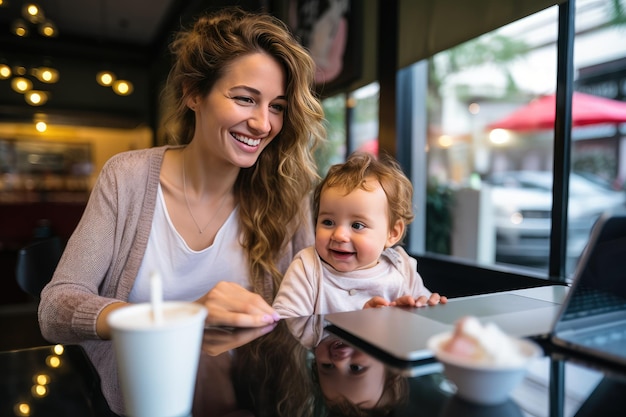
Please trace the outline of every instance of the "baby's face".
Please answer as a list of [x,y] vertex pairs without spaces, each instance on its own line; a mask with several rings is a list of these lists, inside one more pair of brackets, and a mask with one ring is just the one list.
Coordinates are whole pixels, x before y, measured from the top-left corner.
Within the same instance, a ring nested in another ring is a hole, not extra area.
[[324,261],[340,272],[348,272],[356,270],[369,268],[377,264],[381,253],[386,247],[394,244],[393,233],[389,227],[389,218],[387,197],[379,182],[374,179],[367,179],[366,184],[367,190],[358,188],[347,194],[342,187],[336,187],[326,188],[321,192],[318,217],[316,227],[316,250]]
[[345,344],[341,340],[331,336],[323,340],[314,350],[320,387],[325,398],[330,401],[345,398],[351,402],[365,408],[374,407],[382,395],[385,379],[385,369],[383,364],[362,352]]

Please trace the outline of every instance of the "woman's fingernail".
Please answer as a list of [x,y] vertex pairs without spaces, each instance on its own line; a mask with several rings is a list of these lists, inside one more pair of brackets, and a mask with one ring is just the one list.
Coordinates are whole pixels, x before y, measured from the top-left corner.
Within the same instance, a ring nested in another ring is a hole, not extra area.
[[277,312],[275,312],[272,314],[272,318],[273,317],[275,321],[279,321],[281,317]]

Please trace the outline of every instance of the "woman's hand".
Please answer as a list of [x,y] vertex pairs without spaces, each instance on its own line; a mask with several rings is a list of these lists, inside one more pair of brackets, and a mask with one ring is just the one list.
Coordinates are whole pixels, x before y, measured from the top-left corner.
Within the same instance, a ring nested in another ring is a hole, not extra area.
[[236,348],[272,331],[275,327],[276,323],[262,327],[243,329],[235,329],[224,327],[212,327],[205,329],[203,338],[202,351],[211,356],[216,356],[222,353]]
[[280,318],[276,311],[259,295],[249,291],[236,283],[228,282],[219,282],[216,286],[202,297],[195,301],[205,306],[209,310],[206,321],[207,325],[212,326],[253,327],[260,327],[277,322]]

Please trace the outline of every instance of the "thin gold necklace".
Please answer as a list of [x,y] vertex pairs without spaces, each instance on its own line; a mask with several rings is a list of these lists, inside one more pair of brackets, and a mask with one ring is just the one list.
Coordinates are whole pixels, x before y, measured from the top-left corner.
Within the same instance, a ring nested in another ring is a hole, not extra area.
[[228,193],[224,195],[218,209],[213,216],[205,226],[201,228],[194,215],[190,207],[186,191],[186,184],[185,161],[185,154],[183,149],[182,154],[182,170],[183,188],[183,192],[187,208],[192,219],[198,230],[199,234],[203,234],[204,231],[210,226],[217,216],[222,209],[227,199]]

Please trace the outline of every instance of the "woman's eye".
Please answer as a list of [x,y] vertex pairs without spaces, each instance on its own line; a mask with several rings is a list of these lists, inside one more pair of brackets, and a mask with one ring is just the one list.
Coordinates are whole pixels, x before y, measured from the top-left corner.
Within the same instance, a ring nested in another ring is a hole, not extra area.
[[249,104],[255,103],[254,102],[254,100],[252,98],[244,96],[237,96],[233,97],[233,100],[244,103]]
[[285,106],[281,104],[274,104],[269,107],[275,111],[273,112],[280,113],[284,112],[285,108]]

